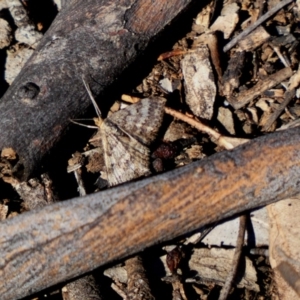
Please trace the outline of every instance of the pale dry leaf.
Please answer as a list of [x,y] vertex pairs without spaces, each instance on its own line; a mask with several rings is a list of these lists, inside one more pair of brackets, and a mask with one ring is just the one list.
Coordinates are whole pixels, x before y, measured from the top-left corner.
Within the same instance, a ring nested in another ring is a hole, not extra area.
[[271,108],[270,109],[271,103],[274,103],[274,99],[262,98],[260,99],[255,103],[255,107],[261,108],[260,109],[264,112],[270,112]]
[[43,36],[40,32],[36,31],[34,26],[32,25],[28,25],[17,29],[15,33],[15,37],[18,42],[26,44],[33,48],[35,48],[36,47]]
[[209,33],[207,31],[207,33],[200,36],[196,38],[195,39],[192,46],[192,50],[189,51],[193,51],[203,45],[207,45],[210,53],[210,57],[215,71],[216,71],[218,78],[218,80],[221,84],[222,78],[222,69],[220,59],[219,47],[218,43],[218,39],[217,35],[213,32]]
[[168,78],[163,78],[163,79],[159,81],[159,83],[162,89],[168,92],[168,93],[172,93],[174,91],[172,83],[170,79]]
[[231,135],[235,135],[234,122],[233,118],[232,113],[228,108],[220,107],[218,111],[218,114],[217,118],[218,120]]
[[183,58],[181,62],[181,66],[184,78],[185,87],[186,95],[186,101],[190,108],[193,113],[197,116],[206,119],[211,119],[213,114],[213,109],[216,93],[216,87],[213,73],[209,57],[209,52],[207,46],[202,46],[194,52],[189,53]]

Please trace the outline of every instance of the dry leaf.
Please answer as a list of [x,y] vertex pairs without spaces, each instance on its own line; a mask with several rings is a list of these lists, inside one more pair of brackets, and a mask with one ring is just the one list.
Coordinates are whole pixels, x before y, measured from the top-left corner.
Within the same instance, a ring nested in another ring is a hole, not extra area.
[[218,114],[217,118],[218,120],[231,135],[235,135],[234,122],[233,118],[232,113],[228,108],[220,107],[218,111]]
[[266,30],[261,26],[259,27],[248,35],[238,43],[238,47],[239,46],[237,51],[253,51],[267,41],[270,37],[270,36]]
[[195,52],[189,53],[182,59],[181,64],[183,74],[184,78],[186,95],[186,101],[190,108],[193,113],[197,116],[206,119],[211,119],[213,114],[213,109],[216,93],[216,88],[213,74],[210,62],[208,48],[205,46],[201,46],[203,47],[198,48]]

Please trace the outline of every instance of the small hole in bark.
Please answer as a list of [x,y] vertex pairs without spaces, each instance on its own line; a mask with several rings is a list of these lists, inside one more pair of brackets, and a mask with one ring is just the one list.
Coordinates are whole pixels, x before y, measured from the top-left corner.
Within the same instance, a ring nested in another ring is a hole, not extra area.
[[21,99],[21,101],[26,103],[29,104],[35,104],[33,100],[36,98],[40,91],[40,88],[35,83],[29,82],[19,88],[18,95]]

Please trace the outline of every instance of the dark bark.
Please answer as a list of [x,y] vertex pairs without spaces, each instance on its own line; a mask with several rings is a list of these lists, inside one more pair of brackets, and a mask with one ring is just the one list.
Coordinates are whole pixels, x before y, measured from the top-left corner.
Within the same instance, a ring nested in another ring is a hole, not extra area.
[[294,196],[300,193],[300,129],[299,127],[258,138],[231,151],[223,152],[173,171],[143,180],[79,198],[54,204],[50,206],[12,218],[1,223],[0,240],[0,294],[2,300],[20,298],[59,282],[87,272],[99,266],[142,250],[156,243],[165,241],[246,210],[255,208],[275,201]]
[[85,1],[71,0],[61,11],[43,38],[35,52],[1,100],[0,107],[0,148],[11,147],[18,153],[25,168],[23,178],[27,178],[38,165],[43,158],[61,137],[66,128],[70,123],[69,119],[74,118],[83,113],[91,104],[82,82],[83,75],[96,95],[102,92],[114,82],[126,68],[146,47],[151,39],[155,36],[180,12],[193,0],[89,0]]

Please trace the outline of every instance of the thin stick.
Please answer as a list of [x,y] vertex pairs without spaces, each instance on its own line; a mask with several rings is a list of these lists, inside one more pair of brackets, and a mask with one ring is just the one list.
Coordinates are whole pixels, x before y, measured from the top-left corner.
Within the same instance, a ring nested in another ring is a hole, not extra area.
[[128,279],[127,280],[127,289],[126,294],[127,296],[126,300],[135,300],[133,299],[139,300],[143,299],[148,300],[152,300],[156,299],[152,295],[147,276],[141,256],[136,256],[130,258],[125,261],[126,270]]
[[294,99],[296,91],[295,89],[291,89],[293,90],[286,91],[285,95],[284,100],[279,106],[271,115],[262,129],[263,131],[267,131],[284,110],[291,101],[293,99]]
[[245,90],[241,92],[237,95],[228,97],[228,101],[235,109],[239,109],[247,104],[254,99],[259,96],[265,91],[275,86],[280,83],[289,78],[293,75],[293,70],[289,67],[280,70],[275,73],[272,74],[267,77],[262,81],[260,81],[255,85],[247,90]]
[[207,126],[199,121],[192,118],[179,112],[168,107],[165,107],[165,113],[166,113],[180,120],[185,122],[194,127],[200,131],[206,133],[214,139],[218,145],[223,147],[228,150],[230,150],[239,145],[249,141],[247,139],[233,138],[224,136],[219,133],[213,129]]
[[242,32],[228,43],[223,49],[224,52],[226,52],[232,48],[234,46],[242,39],[245,37],[251,32],[265,21],[282,8],[293,1],[294,0],[283,0],[276,5],[265,14],[258,19],[255,23],[251,25]]
[[75,177],[78,185],[78,191],[80,196],[84,196],[86,195],[86,191],[84,185],[81,175],[81,169],[79,168],[80,169],[76,169],[74,172]]
[[236,247],[233,259],[233,266],[231,271],[228,276],[224,285],[220,293],[219,300],[226,300],[230,292],[232,285],[237,273],[240,259],[242,252],[243,245],[244,241],[244,237],[246,228],[246,215],[242,215],[239,219],[240,220],[238,236],[237,235],[237,240]]

